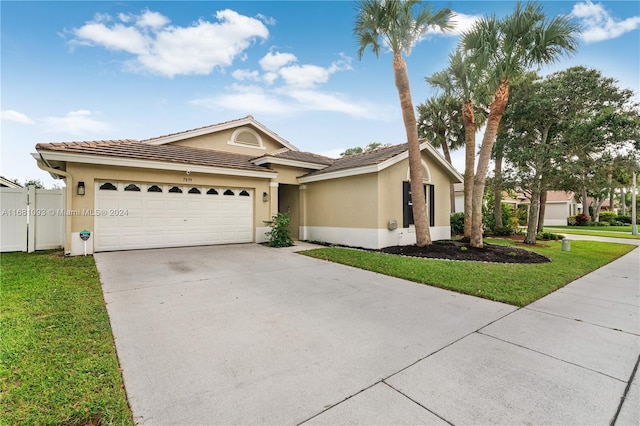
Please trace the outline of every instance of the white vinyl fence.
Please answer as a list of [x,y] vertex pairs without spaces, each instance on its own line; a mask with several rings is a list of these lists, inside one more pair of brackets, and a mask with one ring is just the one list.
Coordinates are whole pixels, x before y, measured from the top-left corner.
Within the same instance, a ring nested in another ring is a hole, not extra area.
[[33,185],[28,188],[0,188],[0,252],[45,250],[62,247],[64,243],[64,228],[65,222],[64,205],[64,189],[36,189]]

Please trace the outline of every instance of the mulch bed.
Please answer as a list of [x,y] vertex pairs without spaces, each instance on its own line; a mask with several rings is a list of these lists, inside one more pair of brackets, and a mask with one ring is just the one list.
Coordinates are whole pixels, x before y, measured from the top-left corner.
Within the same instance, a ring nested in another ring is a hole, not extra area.
[[507,263],[534,264],[552,262],[549,258],[531,251],[510,246],[503,246],[485,243],[482,249],[471,247],[468,242],[447,240],[441,240],[439,241],[434,241],[431,246],[423,247],[418,247],[414,245],[406,246],[394,246],[381,249],[380,252],[397,255],[428,258],[455,260]]

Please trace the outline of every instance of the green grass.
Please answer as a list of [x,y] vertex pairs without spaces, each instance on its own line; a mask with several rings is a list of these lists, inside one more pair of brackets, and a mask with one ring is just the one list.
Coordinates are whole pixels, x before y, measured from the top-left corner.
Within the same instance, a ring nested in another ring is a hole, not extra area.
[[640,235],[631,235],[631,226],[623,226],[619,227],[615,226],[604,227],[586,226],[555,226],[551,227],[545,227],[544,231],[565,234],[573,234],[591,236],[595,236],[615,238],[632,239],[640,239]]
[[116,354],[110,326],[93,257],[63,258],[56,252],[40,252],[35,254],[5,253],[0,256],[1,267],[0,322],[0,425],[27,424],[62,424],[69,425],[92,424],[133,424],[131,412],[128,405]]
[[[524,306],[548,294],[578,278],[606,264],[637,247],[632,245],[585,241],[573,241],[570,252],[561,252],[561,241],[546,242],[549,247],[536,247],[530,249],[552,259],[551,263],[537,264],[502,264],[475,262],[464,262],[405,257],[367,251],[343,248],[320,248],[301,252],[306,255],[388,275],[518,306]],[[513,243],[506,240],[490,239],[489,243],[509,245]]]

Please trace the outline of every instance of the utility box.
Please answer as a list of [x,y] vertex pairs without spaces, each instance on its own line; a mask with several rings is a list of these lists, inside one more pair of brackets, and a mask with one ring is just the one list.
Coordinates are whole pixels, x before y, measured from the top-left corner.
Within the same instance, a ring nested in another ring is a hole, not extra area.
[[562,240],[562,251],[570,251],[571,247],[571,240],[565,238],[565,239]]

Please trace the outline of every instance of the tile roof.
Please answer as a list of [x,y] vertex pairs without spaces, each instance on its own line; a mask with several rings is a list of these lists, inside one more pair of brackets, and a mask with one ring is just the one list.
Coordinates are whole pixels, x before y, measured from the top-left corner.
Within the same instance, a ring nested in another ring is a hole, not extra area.
[[333,164],[337,160],[332,158],[326,157],[321,155],[308,152],[296,151],[291,150],[287,148],[284,148],[279,150],[271,152],[265,155],[257,158],[270,157],[276,157],[322,165],[329,165]]
[[251,163],[252,156],[231,153],[169,144],[163,145],[152,145],[134,140],[126,140],[112,140],[54,143],[41,143],[36,145],[36,150],[58,151],[77,154],[83,154],[134,159],[217,167],[267,172],[271,170]]
[[407,143],[395,145],[378,149],[360,154],[352,155],[344,157],[334,160],[332,164],[323,169],[312,172],[304,176],[313,176],[337,171],[373,165],[379,164],[404,152],[407,150]]

